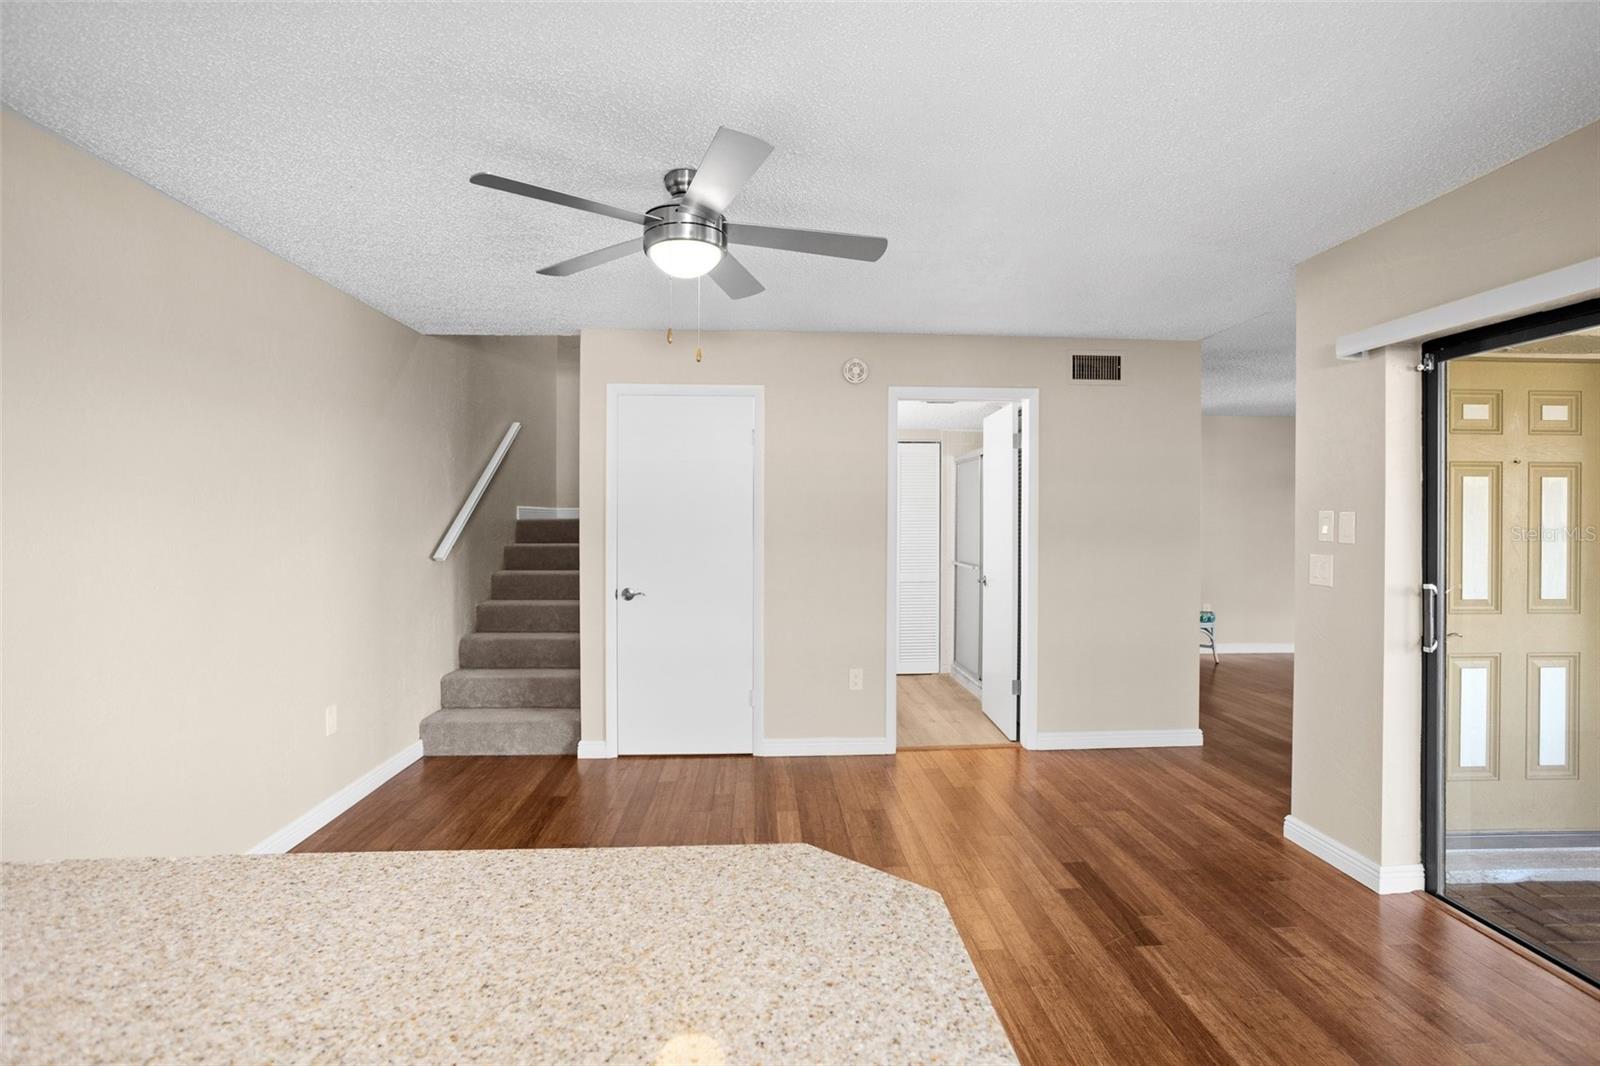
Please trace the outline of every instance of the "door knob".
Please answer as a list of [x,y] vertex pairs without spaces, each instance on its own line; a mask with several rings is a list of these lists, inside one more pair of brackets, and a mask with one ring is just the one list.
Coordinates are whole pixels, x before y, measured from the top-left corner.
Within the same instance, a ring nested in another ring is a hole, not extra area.
[[637,597],[641,597],[646,595],[642,592],[625,587],[620,590],[619,594],[623,600],[630,601]]
[[987,585],[987,575],[980,575],[978,580],[981,587]]

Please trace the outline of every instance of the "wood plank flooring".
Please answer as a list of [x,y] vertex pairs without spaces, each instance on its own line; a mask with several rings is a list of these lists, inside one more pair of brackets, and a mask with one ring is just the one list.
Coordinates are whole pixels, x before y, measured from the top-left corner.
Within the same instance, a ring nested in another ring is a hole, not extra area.
[[952,747],[1009,743],[1007,738],[984,713],[979,699],[948,674],[900,675],[897,679],[897,748],[901,750],[929,747]]
[[1286,656],[1232,656],[1201,666],[1203,748],[1033,753],[1014,747],[910,751],[891,757],[760,759],[749,757],[657,758],[581,762],[571,758],[436,758],[419,761],[311,838],[299,850],[482,848],[803,841],[933,887],[943,894],[1019,1055],[1027,1063],[1594,1063],[1600,1044],[1600,1001],[1476,931],[1421,894],[1378,897],[1281,838],[1288,805],[1292,660]]

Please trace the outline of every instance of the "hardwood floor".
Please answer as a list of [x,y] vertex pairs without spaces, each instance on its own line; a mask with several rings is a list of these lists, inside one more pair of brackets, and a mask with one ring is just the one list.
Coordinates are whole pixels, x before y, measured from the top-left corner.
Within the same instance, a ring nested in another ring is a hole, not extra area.
[[948,674],[899,675],[897,682],[897,749],[903,749],[1003,744],[1010,742],[984,713],[979,699]]
[[579,762],[571,758],[433,758],[413,765],[307,841],[299,850],[482,848],[803,841],[933,887],[943,894],[1021,1059],[1030,1063],[1480,1063],[1594,1062],[1600,1043],[1600,1001],[1471,928],[1422,894],[1378,897],[1283,839],[1281,822],[1288,809],[1291,663],[1288,656],[1234,656],[1201,667],[1203,748],[1031,753],[1015,747],[911,751],[890,757],[760,759],[748,757],[658,758]]

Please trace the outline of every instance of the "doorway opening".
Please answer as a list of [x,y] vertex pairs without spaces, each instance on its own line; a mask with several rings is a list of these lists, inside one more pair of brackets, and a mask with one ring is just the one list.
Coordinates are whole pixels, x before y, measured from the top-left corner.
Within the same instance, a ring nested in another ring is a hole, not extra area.
[[1036,390],[895,387],[889,390],[888,609],[886,733],[893,749],[1032,744],[1036,734],[1035,660],[1035,479],[1034,465]]
[[1596,555],[1600,475],[1600,299],[1428,342],[1425,346],[1424,457],[1425,486],[1424,863],[1428,890],[1592,982],[1600,979],[1600,559]]

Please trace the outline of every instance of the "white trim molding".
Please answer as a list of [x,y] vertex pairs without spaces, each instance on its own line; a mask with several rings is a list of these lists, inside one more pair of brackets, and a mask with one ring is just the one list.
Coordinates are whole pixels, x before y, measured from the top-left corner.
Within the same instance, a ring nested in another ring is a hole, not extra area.
[[576,754],[578,759],[593,759],[616,758],[617,753],[614,747],[605,740],[580,740]]
[[516,519],[521,520],[576,519],[580,518],[579,507],[560,507],[526,506],[519,505],[516,509]]
[[981,683],[976,679],[971,677],[958,666],[953,664],[947,675],[981,700],[982,696]]
[[423,745],[419,739],[342,788],[250,849],[248,854],[282,854],[296,846],[423,756]]
[[1424,890],[1424,869],[1421,863],[1383,866],[1339,841],[1291,815],[1285,817],[1283,833],[1286,839],[1378,894],[1406,893]]
[[[1292,654],[1294,650],[1294,643],[1218,643],[1215,650],[1220,654]],[[1199,655],[1205,656],[1210,654],[1210,648],[1203,645],[1198,648]]]
[[1567,303],[1600,292],[1600,256],[1405,316],[1339,337],[1335,341],[1335,356],[1343,360],[1360,359],[1391,345],[1426,340]]
[[1035,743],[1028,746],[1037,750],[1073,750],[1201,746],[1203,742],[1202,730],[1196,729],[1054,732],[1040,732],[1036,734]]
[[755,754],[764,757],[888,755],[893,755],[895,751],[894,742],[884,737],[821,737],[817,738],[763,738],[758,741]]

